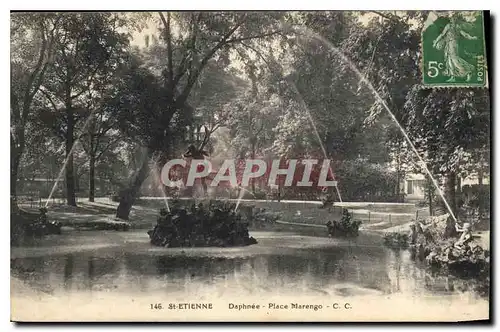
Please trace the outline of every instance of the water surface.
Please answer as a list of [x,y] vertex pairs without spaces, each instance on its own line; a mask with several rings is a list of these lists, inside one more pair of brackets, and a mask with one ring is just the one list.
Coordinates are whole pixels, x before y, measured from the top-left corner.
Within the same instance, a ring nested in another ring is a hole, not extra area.
[[[412,306],[407,314],[396,310],[394,317],[428,317],[420,311],[434,306],[451,310],[458,319],[474,319],[479,314],[488,317],[488,302],[484,285],[476,281],[459,279],[451,276],[434,275],[414,262],[407,251],[394,251],[383,247],[380,236],[364,234],[352,241],[309,236],[288,232],[251,232],[259,244],[241,248],[152,248],[144,231],[122,232],[82,232],[50,237],[28,247],[12,248],[11,261],[12,289],[13,303],[39,305],[46,310],[50,305],[54,306],[53,312],[61,321],[80,316],[65,312],[65,305],[84,301],[87,306],[97,308],[99,301],[110,301],[118,308],[125,298],[143,304],[134,313],[138,319],[150,315],[145,308],[149,302],[175,303],[188,301],[217,303],[220,310],[226,310],[229,303],[257,302],[265,305],[270,301],[313,301],[324,306],[336,303],[355,307],[346,314],[357,318],[354,312],[370,303],[374,307],[399,303]],[[135,315],[116,316],[119,320],[130,318]],[[154,316],[153,319],[170,320],[163,316]],[[237,318],[248,314],[239,312]],[[343,318],[338,315],[331,320]]]

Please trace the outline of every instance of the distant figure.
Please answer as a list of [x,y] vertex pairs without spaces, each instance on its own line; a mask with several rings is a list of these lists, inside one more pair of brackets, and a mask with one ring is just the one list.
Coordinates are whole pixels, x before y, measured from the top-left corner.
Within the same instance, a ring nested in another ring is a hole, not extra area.
[[192,144],[190,145],[189,145],[187,150],[183,155],[183,157],[196,159],[199,160],[204,159],[205,156],[209,156],[208,152],[205,151],[200,149],[201,148],[196,148],[196,146]]

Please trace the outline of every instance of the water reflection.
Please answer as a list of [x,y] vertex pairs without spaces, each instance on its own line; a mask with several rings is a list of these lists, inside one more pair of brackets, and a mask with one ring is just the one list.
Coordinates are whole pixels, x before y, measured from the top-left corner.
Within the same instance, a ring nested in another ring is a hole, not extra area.
[[371,294],[384,295],[403,292],[408,295],[465,293],[487,295],[487,285],[470,280],[461,280],[450,276],[432,275],[414,263],[408,253],[388,250],[380,246],[365,247],[354,243],[343,246],[336,246],[318,249],[298,249],[280,254],[260,254],[247,257],[199,257],[150,255],[146,253],[122,252],[111,253],[98,250],[40,257],[11,259],[12,274],[24,280],[33,287],[44,291],[69,293],[76,290],[134,292],[152,293],[161,292],[207,293],[212,292],[221,296],[236,291],[240,294],[277,294],[288,293],[324,296],[330,295],[349,296]]

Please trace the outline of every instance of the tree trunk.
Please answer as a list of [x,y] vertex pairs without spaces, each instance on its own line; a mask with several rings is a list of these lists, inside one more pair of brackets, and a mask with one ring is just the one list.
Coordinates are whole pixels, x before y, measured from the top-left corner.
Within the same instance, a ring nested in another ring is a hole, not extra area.
[[[455,172],[450,172],[446,175],[445,184],[445,197],[449,206],[453,212],[454,215],[457,216],[456,193],[456,176]],[[455,222],[451,216],[447,220],[447,224],[444,233],[444,238],[452,237],[456,235]]]
[[76,206],[75,188],[74,169],[74,163],[72,151],[73,146],[74,142],[74,122],[73,113],[70,105],[69,104],[66,111],[67,113],[67,121],[66,144],[66,152],[67,162],[65,175],[66,179],[66,194],[67,204],[71,206]]
[[89,163],[89,202],[94,202],[95,194],[95,163],[96,163],[94,154],[91,152]]
[[397,202],[402,202],[401,195],[401,190],[400,186],[401,178],[401,144],[400,140],[398,140],[397,153],[397,171],[396,176],[397,174],[396,191],[396,198]]
[[17,145],[11,135],[11,168],[10,189],[11,201],[15,206],[17,210],[17,189],[19,170],[22,155],[24,151],[25,144],[24,139],[25,139],[24,132],[22,131],[18,133],[18,140]]
[[13,199],[15,203],[16,201],[17,203],[17,183],[21,154],[18,147],[12,151],[11,152],[11,166],[10,191],[11,199]]
[[429,208],[429,215],[432,216],[433,216],[434,212],[433,211],[433,192],[435,189],[430,178],[428,178],[427,181],[428,200]]
[[116,217],[124,220],[128,220],[131,209],[142,184],[147,177],[149,173],[149,161],[152,155],[152,151],[148,149],[147,154],[144,159],[140,168],[136,173],[133,180],[128,187],[120,192],[120,202],[117,209]]
[[[255,144],[256,143],[252,142],[251,151],[251,156],[252,160],[255,160],[256,149]],[[254,196],[255,198],[255,177],[252,177],[251,180],[251,189]]]
[[448,204],[452,210],[455,215],[456,215],[457,210],[456,197],[456,176],[455,172],[450,172],[446,175],[445,184],[445,197]]
[[481,158],[478,174],[478,189],[479,187],[478,196],[478,218],[480,222],[482,220],[482,216],[484,212],[484,203],[483,186],[483,182],[484,172],[482,160]]

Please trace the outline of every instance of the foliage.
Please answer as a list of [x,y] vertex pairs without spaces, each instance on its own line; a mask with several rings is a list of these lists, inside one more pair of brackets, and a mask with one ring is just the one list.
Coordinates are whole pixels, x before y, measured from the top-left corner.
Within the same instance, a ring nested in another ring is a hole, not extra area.
[[333,220],[333,224],[330,220],[326,225],[327,225],[328,232],[331,237],[337,237],[335,236],[346,237],[357,237],[359,234],[359,228],[361,224],[361,220],[354,220],[352,216],[347,209],[343,209],[342,216],[340,222],[334,221]]
[[490,254],[488,250],[485,250],[480,246],[474,243],[468,244],[461,248],[457,248],[454,246],[452,241],[447,241],[433,247],[430,251],[426,258],[427,263],[433,266],[443,269],[452,273],[467,276],[482,275],[488,275],[489,273]]
[[151,244],[156,246],[177,247],[194,247],[215,246],[219,247],[236,246],[244,246],[258,243],[255,239],[248,234],[248,224],[240,222],[241,217],[235,213],[233,204],[210,204],[207,208],[200,203],[198,206],[194,205],[189,210],[182,208],[178,209],[174,209],[169,213],[165,210],[160,211],[157,224],[153,230],[148,231],[151,240]]
[[11,195],[15,200],[18,181],[20,164],[26,146],[32,138],[29,131],[31,122],[34,118],[33,103],[43,81],[53,55],[55,31],[58,26],[58,21],[54,14],[47,14],[39,15],[30,13],[14,14],[11,19],[11,67],[10,104],[11,126],[10,134],[11,170]]
[[453,172],[463,175],[470,174],[470,170],[478,162],[480,158],[488,155],[489,139],[489,128],[490,108],[488,91],[480,89],[453,89],[436,92],[432,90],[423,90],[415,87],[409,92],[405,106],[409,113],[409,124],[412,131],[419,134],[414,141],[419,148],[424,148],[428,155],[428,159],[432,161],[431,166],[434,173],[439,174],[445,174]]
[[240,158],[258,158],[270,155],[269,146],[274,137],[273,130],[278,123],[276,115],[280,112],[281,103],[278,95],[272,95],[267,98],[263,98],[263,96],[255,96],[248,92],[245,96],[231,105],[231,116],[229,120],[228,125],[232,139],[233,148]]
[[[197,139],[192,134],[202,125],[207,125],[212,135],[212,158],[328,158],[334,160],[333,170],[344,200],[396,200],[401,190],[399,184],[407,172],[423,172],[413,151],[383,104],[389,107],[435,175],[445,181],[450,197],[457,177],[475,174],[481,179],[489,174],[490,103],[488,91],[476,89],[424,90],[419,87],[419,50],[420,34],[427,12],[324,12],[204,12],[118,13],[33,13],[13,14],[11,22],[11,183],[21,185],[24,179],[39,177],[54,178],[76,139],[81,137],[72,154],[75,166],[67,172],[75,175],[82,190],[96,178],[95,187],[121,191],[140,186],[150,174],[149,165],[152,159],[160,166],[168,158],[179,155],[186,145]],[[132,48],[129,44],[131,33],[147,26],[159,27],[159,35],[148,36],[145,48]],[[302,188],[285,193],[287,198],[315,198],[316,192]],[[135,189],[120,197],[131,197],[141,192]],[[370,90],[367,81],[378,92],[380,99]],[[353,66],[367,79],[361,80]],[[265,188],[253,190],[259,196]]]
[[335,176],[339,183],[339,189],[344,200],[353,201],[390,201],[395,199],[396,195],[395,191],[397,180],[396,172],[390,170],[382,165],[368,162],[366,159],[359,159],[339,163],[334,167],[335,171]]
[[17,245],[34,238],[39,238],[46,235],[55,234],[61,234],[61,223],[48,220],[46,213],[47,212],[45,208],[41,208],[39,214],[29,213],[19,209],[11,211],[11,243],[16,244]]
[[118,15],[111,13],[63,13],[58,15],[60,29],[54,41],[54,51],[52,62],[41,90],[41,96],[48,107],[42,115],[41,119],[53,130],[54,134],[64,139],[72,133],[72,128],[64,129],[73,125],[81,119],[89,118],[88,100],[95,97],[91,94],[101,89],[105,81],[113,74],[113,70],[123,61],[123,56],[128,43],[127,35],[118,31],[124,24]]
[[490,196],[490,185],[484,185],[483,186],[477,185],[466,185],[462,187],[461,195],[460,199],[464,202],[463,206],[466,208],[470,208],[478,211],[481,210],[486,212],[490,211],[491,206],[490,205],[491,201]]

